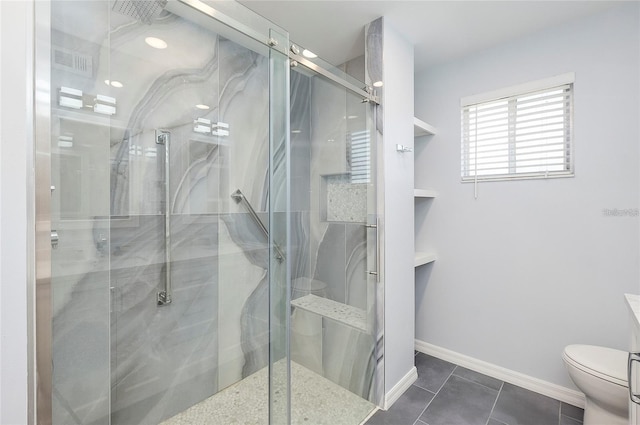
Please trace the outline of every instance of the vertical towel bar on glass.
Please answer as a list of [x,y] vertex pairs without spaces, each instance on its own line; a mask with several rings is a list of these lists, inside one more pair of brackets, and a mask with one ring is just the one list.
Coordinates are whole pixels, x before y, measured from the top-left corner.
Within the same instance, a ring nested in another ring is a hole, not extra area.
[[376,224],[365,224],[365,227],[369,229],[374,229],[376,232],[375,241],[376,245],[375,270],[368,270],[367,272],[368,274],[376,276],[376,282],[379,283],[380,281],[380,252],[379,229],[379,220],[380,219],[376,218]]
[[171,260],[171,222],[170,191],[170,132],[163,130],[156,130],[155,135],[156,145],[164,145],[164,177],[164,225],[165,247],[165,263],[164,288],[157,293],[157,305],[161,307],[172,303]]

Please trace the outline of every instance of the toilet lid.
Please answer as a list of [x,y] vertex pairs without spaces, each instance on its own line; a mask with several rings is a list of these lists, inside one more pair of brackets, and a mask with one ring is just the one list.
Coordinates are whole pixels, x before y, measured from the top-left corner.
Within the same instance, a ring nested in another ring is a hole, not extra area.
[[623,351],[609,348],[589,345],[571,345],[566,347],[564,352],[566,359],[571,361],[577,367],[588,373],[605,380],[624,386],[628,386],[627,381],[627,363],[628,353]]

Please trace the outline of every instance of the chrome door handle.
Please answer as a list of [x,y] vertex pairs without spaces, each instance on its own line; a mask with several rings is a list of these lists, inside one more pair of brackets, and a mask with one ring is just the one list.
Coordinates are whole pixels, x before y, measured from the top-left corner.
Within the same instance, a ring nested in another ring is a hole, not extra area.
[[365,227],[369,229],[375,229],[376,233],[375,239],[376,243],[376,253],[375,264],[376,270],[369,270],[366,272],[370,275],[376,276],[376,282],[379,283],[380,281],[380,272],[379,274],[380,266],[380,252],[379,229],[379,220],[380,219],[376,218],[376,224],[365,224]]
[[634,362],[640,362],[640,352],[630,352],[628,358],[628,384],[630,400],[636,404],[640,404],[640,394],[635,392],[633,389],[633,381],[632,377],[633,365]]

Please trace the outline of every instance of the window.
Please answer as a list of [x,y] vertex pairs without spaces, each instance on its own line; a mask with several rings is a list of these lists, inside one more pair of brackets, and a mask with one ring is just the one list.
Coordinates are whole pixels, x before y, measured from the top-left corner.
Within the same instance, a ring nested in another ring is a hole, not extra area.
[[350,154],[349,163],[351,166],[351,183],[369,183],[370,181],[371,166],[370,143],[369,131],[364,130],[362,131],[355,131],[348,134],[348,145],[350,149]]
[[528,178],[540,178],[573,176],[572,140],[572,116],[573,74],[565,74],[557,77],[468,98],[462,99],[462,146],[461,169],[462,181],[498,180]]

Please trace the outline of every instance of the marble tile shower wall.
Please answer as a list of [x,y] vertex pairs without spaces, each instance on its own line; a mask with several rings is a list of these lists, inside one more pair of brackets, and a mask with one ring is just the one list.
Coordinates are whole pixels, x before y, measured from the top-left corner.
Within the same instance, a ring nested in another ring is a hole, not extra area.
[[[114,376],[113,420],[117,423],[154,423],[171,416],[267,365],[268,359],[268,293],[266,240],[243,209],[231,202],[230,194],[238,187],[258,211],[266,211],[268,148],[268,72],[266,59],[228,40],[219,39],[213,44],[209,35],[209,51],[203,51],[193,69],[169,62],[155,78],[130,115],[128,129],[142,129],[129,132],[118,146],[113,146],[114,157],[112,175],[117,177],[112,187],[114,215],[125,215],[152,222],[150,232],[163,237],[163,215],[156,214],[168,208],[172,216],[172,276],[174,295],[172,305],[160,309],[155,305],[153,292],[164,277],[163,258],[150,259],[117,277],[122,298],[134,298],[113,320],[112,327],[112,353]],[[170,198],[164,199],[164,170],[161,163],[134,163],[128,160],[132,145],[141,146],[143,152],[154,147],[154,131],[157,127],[171,131],[170,162]],[[192,115],[194,103],[205,103],[198,98],[200,92],[213,97],[215,107],[206,117],[213,122],[223,121],[229,125],[230,136],[215,141],[193,135]],[[137,299],[126,291],[139,291],[140,286],[148,286],[152,290]],[[162,254],[162,239],[148,244],[156,248],[155,253]],[[139,234],[135,242],[145,238]],[[140,285],[146,278],[149,285]]]
[[291,134],[290,139],[291,159],[290,163],[291,173],[291,183],[290,187],[291,195],[292,222],[291,229],[291,249],[293,253],[292,270],[292,279],[303,277],[311,277],[309,236],[311,204],[310,199],[312,194],[310,181],[311,153],[311,118],[310,114],[311,88],[312,77],[301,74],[293,68],[290,77],[290,122]]
[[[230,193],[240,188],[258,212],[268,209],[268,61],[256,53],[170,14],[163,14],[151,24],[155,35],[169,41],[173,52],[152,51],[140,43],[151,27],[116,14],[111,14],[112,29],[101,45],[83,39],[65,34],[63,25],[53,42],[75,51],[83,50],[93,57],[93,75],[89,78],[59,72],[53,76],[53,86],[77,87],[89,93],[105,93],[103,79],[126,79],[126,89],[109,94],[117,97],[117,114],[105,124],[89,118],[86,125],[73,127],[75,138],[110,147],[110,158],[105,156],[100,167],[110,171],[110,190],[104,194],[106,210],[92,211],[83,223],[59,220],[69,247],[59,251],[54,266],[58,268],[58,284],[54,285],[54,418],[56,423],[108,423],[119,424],[160,422],[268,364],[268,283],[265,272],[268,258],[267,242],[243,208],[230,199]],[[164,220],[166,211],[170,211],[173,303],[160,309],[156,304],[156,292],[163,287],[166,274]],[[199,117],[229,123],[230,136],[218,139],[193,132],[193,119]],[[165,173],[161,146],[155,143],[155,129],[170,131],[170,196],[165,200]],[[53,113],[54,130],[64,135],[71,127],[63,112]],[[101,182],[85,181],[82,196],[105,185]],[[99,129],[106,125],[108,140],[98,140]],[[209,111],[198,111],[193,106],[200,103],[210,105]],[[91,172],[83,168],[80,180]],[[98,2],[87,2],[86,7],[94,7]]]

